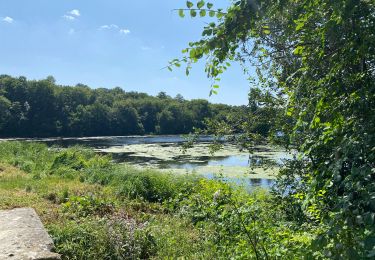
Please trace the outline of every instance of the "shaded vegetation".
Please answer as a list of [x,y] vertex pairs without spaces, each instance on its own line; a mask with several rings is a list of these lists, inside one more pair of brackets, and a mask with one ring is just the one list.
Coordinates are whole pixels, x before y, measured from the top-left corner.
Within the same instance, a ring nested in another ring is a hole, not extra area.
[[[277,190],[280,201],[289,207],[289,217],[301,219],[301,224],[315,222],[323,229],[310,246],[316,253],[315,258],[324,257],[335,259],[362,259],[375,257],[375,59],[375,2],[366,0],[309,0],[305,1],[233,0],[226,10],[218,9],[211,3],[202,0],[185,2],[187,8],[178,10],[180,16],[200,17],[211,16],[210,22],[203,28],[201,40],[189,43],[182,59],[176,59],[170,62],[170,67],[180,67],[182,62],[186,63],[187,75],[194,62],[206,60],[206,73],[214,82],[218,82],[222,73],[234,62],[240,62],[247,74],[254,67],[256,74],[249,73],[249,81],[254,89],[249,95],[260,94],[269,109],[276,107],[285,112],[275,114],[275,129],[279,134],[270,136],[272,140],[298,151],[295,160],[286,165],[279,177]],[[252,130],[253,125],[243,122],[241,127],[244,131],[244,144],[251,144],[258,141]],[[221,128],[214,128],[219,135],[225,134],[238,125],[232,123]],[[211,90],[213,94],[217,93],[219,86],[214,83]]]

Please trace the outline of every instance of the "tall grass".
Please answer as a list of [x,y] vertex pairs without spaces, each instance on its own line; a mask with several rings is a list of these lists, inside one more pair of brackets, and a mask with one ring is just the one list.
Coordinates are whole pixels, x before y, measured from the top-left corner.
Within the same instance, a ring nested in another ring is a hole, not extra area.
[[37,173],[42,175],[47,174],[50,168],[54,158],[54,154],[50,152],[44,144],[37,143],[23,142],[15,142],[10,141],[6,142],[0,142],[0,161],[18,167],[22,170],[28,173]]
[[197,176],[175,175],[167,173],[163,173],[153,170],[140,170],[130,166],[113,164],[110,156],[97,155],[93,150],[77,146],[65,149],[49,148],[44,144],[27,142],[10,141],[0,143],[0,162],[6,163],[18,167],[22,170],[33,175],[34,178],[41,178],[52,175],[72,179],[77,179],[82,182],[110,186],[114,187],[118,196],[133,199],[142,199],[151,202],[161,202],[170,200],[183,193],[188,193],[199,179]]

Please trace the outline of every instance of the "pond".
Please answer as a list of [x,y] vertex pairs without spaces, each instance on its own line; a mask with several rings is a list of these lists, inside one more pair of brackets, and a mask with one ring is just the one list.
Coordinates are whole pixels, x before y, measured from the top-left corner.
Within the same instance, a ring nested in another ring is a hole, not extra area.
[[245,185],[247,187],[251,187],[258,186],[267,188],[272,185],[279,168],[283,163],[285,159],[291,158],[292,155],[277,147],[261,145],[254,147],[254,151],[251,155],[245,151],[240,151],[234,144],[224,144],[222,149],[212,154],[209,151],[209,146],[213,139],[208,136],[202,136],[194,147],[183,152],[182,145],[186,140],[180,136],[173,135],[171,136],[125,136],[77,138],[60,138],[22,139],[29,141],[36,141],[43,142],[50,146],[67,147],[74,145],[81,145],[92,148],[99,153],[106,154],[111,154],[115,162],[120,163],[126,163],[141,168],[155,168],[160,170],[177,174],[200,174],[208,178],[214,178],[219,175],[227,181]]

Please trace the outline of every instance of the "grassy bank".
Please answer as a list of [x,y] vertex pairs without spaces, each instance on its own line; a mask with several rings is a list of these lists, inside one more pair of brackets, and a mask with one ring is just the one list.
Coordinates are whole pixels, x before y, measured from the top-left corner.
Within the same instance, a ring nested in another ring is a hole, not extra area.
[[149,170],[141,170],[126,166],[113,164],[110,157],[97,155],[93,151],[78,147],[61,150],[55,149],[49,150],[45,145],[25,142],[2,142],[0,146],[0,209],[8,209],[18,207],[33,207],[37,211],[55,242],[56,251],[62,254],[64,259],[141,259],[148,258],[159,259],[183,257],[187,259],[218,259],[222,258],[259,259],[281,257],[285,259],[298,259],[309,254],[307,249],[314,234],[309,226],[301,227],[297,221],[289,219],[282,207],[271,194],[261,190],[257,190],[250,194],[239,188],[232,187],[218,180],[208,180],[189,175],[175,175]]

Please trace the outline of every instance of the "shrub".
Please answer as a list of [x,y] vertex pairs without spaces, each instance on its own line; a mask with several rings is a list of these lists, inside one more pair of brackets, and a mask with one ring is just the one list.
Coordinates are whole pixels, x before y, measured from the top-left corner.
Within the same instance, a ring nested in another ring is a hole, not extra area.
[[32,174],[38,179],[51,174],[57,175],[66,178],[73,179],[79,177],[83,180],[92,183],[96,183],[106,185],[112,180],[114,168],[115,168],[110,156],[97,155],[93,150],[77,146],[61,150],[54,148],[49,148],[44,144],[32,142],[26,142],[10,141],[8,142],[2,142],[0,146],[0,162],[8,163],[15,166],[28,173]]
[[214,244],[217,252],[221,255],[225,255],[229,258],[252,259],[264,259],[282,257],[289,258],[299,258],[305,255],[304,249],[308,246],[311,241],[312,236],[306,235],[307,228],[298,227],[287,221],[285,216],[278,205],[274,203],[272,196],[263,190],[255,190],[251,195],[240,188],[215,180],[208,180],[202,179],[194,189],[190,195],[183,198],[178,201],[180,209],[179,213],[183,216],[187,217],[198,227],[204,232],[206,238]]
[[77,150],[77,148],[68,148],[70,149],[63,150],[57,153],[55,157],[51,166],[51,170],[60,169],[58,168],[65,167],[78,171],[86,167],[86,160],[87,160],[84,155],[83,150]]
[[62,208],[63,212],[68,213],[77,217],[86,217],[91,215],[95,215],[104,216],[110,214],[114,211],[114,205],[112,202],[90,195],[92,196],[71,196],[66,203],[64,203]]
[[74,221],[69,221],[61,225],[53,225],[48,228],[53,238],[56,252],[62,255],[62,259],[112,259],[114,252],[109,243],[109,240],[107,232],[105,228],[105,219],[92,219],[88,218],[86,219],[82,219],[78,222]]
[[115,252],[116,257],[119,259],[147,259],[154,255],[156,251],[156,247],[154,238],[148,229],[148,223],[139,223],[134,219],[123,213],[118,213],[110,218],[106,223],[109,240]]
[[63,259],[144,259],[149,258],[155,253],[155,246],[152,237],[148,231],[146,223],[139,223],[125,215],[121,214],[108,218],[82,218],[79,222],[73,221],[69,221],[61,225],[53,225],[49,227],[50,232],[53,238],[57,252],[61,254]]
[[27,142],[9,141],[7,142],[1,142],[0,149],[0,161],[18,167],[24,171],[28,173],[37,173],[40,175],[44,175],[48,173],[54,154],[49,151],[46,145],[39,143],[31,142]]
[[110,171],[114,168],[111,162],[111,157],[109,156],[98,155],[92,150],[77,146],[71,148],[65,149],[61,151],[55,152],[55,156],[53,162],[51,166],[52,173],[67,177],[75,177],[79,176],[85,180],[92,183],[96,183],[104,185],[109,183],[111,179]]
[[140,198],[150,202],[165,202],[177,197],[178,194],[187,194],[191,191],[194,184],[198,178],[196,177],[191,177],[183,175],[176,175],[149,170],[143,171],[128,167],[123,170],[122,174],[117,174],[113,182],[117,184],[117,191],[118,195],[128,197],[132,199]]

